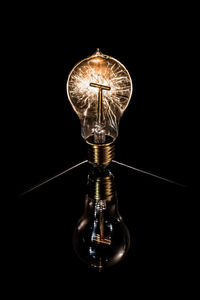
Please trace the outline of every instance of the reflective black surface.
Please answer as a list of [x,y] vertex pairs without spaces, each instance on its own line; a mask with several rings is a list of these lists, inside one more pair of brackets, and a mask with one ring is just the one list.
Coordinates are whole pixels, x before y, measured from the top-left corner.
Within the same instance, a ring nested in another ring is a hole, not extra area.
[[176,283],[177,277],[184,281],[187,275],[188,265],[187,253],[189,246],[187,240],[189,236],[187,220],[190,216],[186,214],[188,204],[187,189],[155,179],[112,163],[110,168],[115,175],[116,185],[119,201],[119,210],[129,229],[131,242],[129,252],[123,261],[114,266],[104,270],[100,274],[79,260],[73,248],[72,237],[77,221],[83,213],[85,200],[87,177],[89,170],[88,164],[83,165],[58,178],[42,187],[19,198],[18,205],[16,229],[17,233],[15,248],[15,276],[26,284],[32,285],[35,279],[45,282],[65,282],[70,275],[70,282],[75,280],[79,284],[90,282],[90,285],[96,285],[95,281],[109,280],[110,284],[117,282],[124,285],[131,279],[134,290],[140,289],[143,285],[148,286],[157,283],[165,289],[169,281]]

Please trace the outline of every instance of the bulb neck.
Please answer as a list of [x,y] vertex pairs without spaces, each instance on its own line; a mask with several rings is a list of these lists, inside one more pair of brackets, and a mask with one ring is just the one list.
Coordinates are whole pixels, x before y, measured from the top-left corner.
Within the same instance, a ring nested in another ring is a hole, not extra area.
[[115,156],[115,145],[113,141],[108,143],[98,144],[92,143],[88,140],[86,140],[86,141],[88,145],[88,161],[94,165],[100,167],[100,166],[104,166],[104,167],[111,163],[111,162]]

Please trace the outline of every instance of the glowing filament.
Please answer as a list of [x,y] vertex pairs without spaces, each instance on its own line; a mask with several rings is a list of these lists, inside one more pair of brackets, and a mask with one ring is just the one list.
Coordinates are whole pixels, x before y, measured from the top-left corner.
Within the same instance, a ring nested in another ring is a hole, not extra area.
[[110,87],[94,83],[90,83],[90,86],[95,87],[99,89],[98,96],[98,121],[100,125],[102,123],[103,111],[102,106],[103,108],[102,101],[102,90],[110,90]]

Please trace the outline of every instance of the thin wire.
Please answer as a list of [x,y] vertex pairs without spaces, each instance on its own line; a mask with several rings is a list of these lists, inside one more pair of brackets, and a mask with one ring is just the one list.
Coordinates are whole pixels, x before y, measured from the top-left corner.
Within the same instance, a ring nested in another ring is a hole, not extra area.
[[33,187],[19,195],[22,196],[36,189],[49,182],[66,173],[72,170],[73,169],[74,169],[81,165],[86,163],[87,161],[88,163],[88,160],[84,160],[86,161],[83,161],[71,167],[66,170],[65,170],[58,174],[48,179]]
[[129,168],[141,173],[151,176],[164,181],[177,185],[183,187],[187,187],[187,186],[174,181],[168,179],[163,177],[161,177],[152,173],[139,169],[136,168],[123,163],[119,162],[115,160],[113,160],[113,162],[119,165],[121,165],[125,167]]

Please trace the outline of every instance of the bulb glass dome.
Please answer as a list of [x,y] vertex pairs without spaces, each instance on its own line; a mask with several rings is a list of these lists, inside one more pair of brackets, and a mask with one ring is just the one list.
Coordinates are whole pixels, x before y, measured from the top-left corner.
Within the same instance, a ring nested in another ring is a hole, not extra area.
[[114,141],[118,135],[118,128],[120,119],[130,100],[132,93],[132,83],[131,78],[127,70],[120,62],[113,58],[102,54],[98,48],[93,55],[81,61],[73,68],[68,77],[67,84],[67,94],[73,108],[77,114],[81,122],[81,132],[84,139],[92,143],[108,143]]

